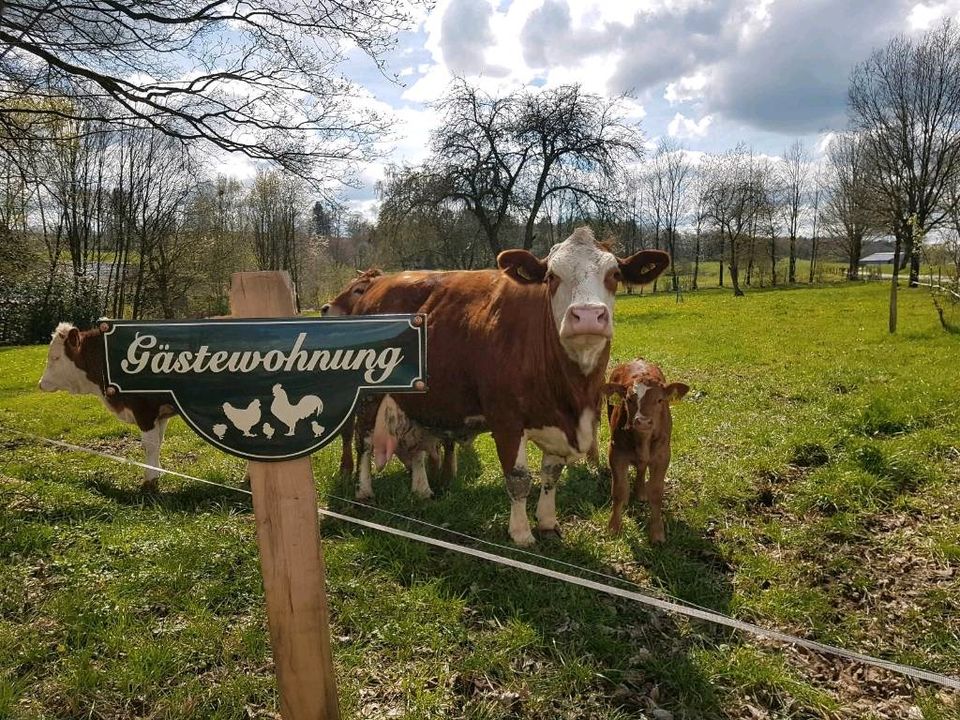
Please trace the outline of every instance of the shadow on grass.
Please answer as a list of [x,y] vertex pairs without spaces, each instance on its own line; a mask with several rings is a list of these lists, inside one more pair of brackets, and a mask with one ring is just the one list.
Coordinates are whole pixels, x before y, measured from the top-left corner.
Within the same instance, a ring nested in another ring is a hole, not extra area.
[[[587,686],[553,689],[574,705],[578,694],[588,692],[603,699],[607,706],[631,713],[650,708],[650,689],[657,687],[661,704],[687,717],[710,718],[722,715],[715,691],[693,655],[711,634],[727,639],[729,635],[701,625],[696,633],[684,632],[677,618],[636,602],[387,535],[362,531],[342,523],[324,523],[324,534],[354,539],[368,564],[406,588],[425,583],[439,585],[444,596],[464,599],[471,609],[464,621],[475,633],[501,623],[522,623],[534,629],[539,640],[534,646],[515,651],[514,664],[522,667],[528,656],[551,665],[559,675],[567,662],[582,664]],[[511,547],[506,532],[510,504],[500,483],[478,482],[481,473],[479,458],[471,449],[461,449],[459,474],[450,491],[431,501],[418,500],[409,493],[409,476],[403,471],[388,472],[375,479],[376,506],[506,546],[493,548],[334,500],[329,503],[332,509],[609,584],[628,587],[551,561],[558,561],[629,581],[629,576],[650,575],[659,592],[721,612],[728,612],[732,591],[728,568],[714,544],[683,522],[668,521],[666,545],[653,548],[639,541],[629,542],[630,568],[606,561],[606,536],[597,537],[585,515],[609,502],[608,491],[600,486],[595,472],[580,465],[568,469],[557,501],[561,524],[571,529],[563,539],[540,540],[532,557]],[[528,508],[533,509],[538,488],[533,488]]]
[[194,483],[186,483],[173,490],[164,489],[164,480],[161,476],[159,492],[152,493],[141,490],[118,486],[108,478],[100,477],[93,477],[83,481],[83,486],[109,500],[123,506],[150,506],[173,512],[190,513],[217,507],[239,512],[252,512],[252,502],[250,496],[226,488]]

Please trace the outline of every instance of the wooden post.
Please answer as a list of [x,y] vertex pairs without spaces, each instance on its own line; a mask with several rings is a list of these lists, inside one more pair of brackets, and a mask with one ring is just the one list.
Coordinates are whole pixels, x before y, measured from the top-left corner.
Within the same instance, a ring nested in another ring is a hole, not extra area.
[[[340,716],[332,661],[324,563],[320,543],[316,492],[309,456],[285,462],[248,462],[269,626],[283,720],[339,720]],[[230,300],[232,317],[288,317],[296,314],[293,288],[288,273],[275,271],[233,273]]]

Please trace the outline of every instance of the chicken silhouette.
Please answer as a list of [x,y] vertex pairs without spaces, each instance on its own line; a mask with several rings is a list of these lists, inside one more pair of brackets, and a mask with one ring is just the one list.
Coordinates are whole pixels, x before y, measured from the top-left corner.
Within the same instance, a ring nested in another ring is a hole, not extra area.
[[226,433],[228,428],[226,424],[219,423],[214,425],[212,429],[214,433],[218,438],[222,440]]
[[245,408],[236,408],[227,402],[223,403],[222,408],[226,416],[235,427],[242,432],[245,437],[257,437],[251,430],[260,420],[261,416],[261,404],[259,399],[255,399]]
[[288,427],[287,436],[293,436],[298,422],[312,415],[319,416],[323,408],[323,403],[319,397],[312,395],[305,395],[295,404],[291,404],[286,393],[281,384],[275,384],[272,389],[274,399],[270,408],[271,413],[284,424]]
[[321,425],[315,421],[311,421],[311,428],[313,432],[315,437],[320,438],[324,433],[325,427]]
[[273,426],[268,423],[264,423],[262,427],[262,432],[268,439],[272,439],[275,433]]

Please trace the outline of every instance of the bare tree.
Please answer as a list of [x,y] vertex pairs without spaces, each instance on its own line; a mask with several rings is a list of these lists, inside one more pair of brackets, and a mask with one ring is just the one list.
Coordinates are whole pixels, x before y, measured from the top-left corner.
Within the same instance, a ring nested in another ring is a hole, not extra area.
[[384,128],[383,119],[371,112],[355,112],[356,88],[337,71],[348,50],[356,47],[380,67],[396,33],[411,21],[401,0],[373,3],[362,0],[308,0],[294,4],[273,0],[163,0],[147,3],[79,0],[7,0],[0,7],[0,124],[12,138],[36,133],[36,123],[104,121],[116,128],[147,126],[184,141],[205,141],[221,151],[240,152],[252,158],[270,160],[296,175],[343,176],[344,164],[366,159],[374,150],[371,140]]
[[275,170],[266,171],[261,170],[254,180],[247,197],[248,219],[257,263],[259,270],[287,270],[298,292],[298,310],[300,299],[300,280],[302,273],[302,246],[304,234],[299,226],[300,213],[306,206],[303,183],[297,178]]
[[746,244],[750,239],[755,220],[762,206],[762,194],[759,187],[756,158],[743,144],[721,155],[709,157],[704,162],[704,172],[707,186],[706,193],[706,214],[729,251],[729,271],[735,297],[744,295],[739,281],[740,259]]
[[947,188],[960,170],[960,33],[953,22],[946,20],[916,40],[902,35],[895,38],[884,48],[877,50],[853,71],[849,91],[849,109],[854,128],[862,133],[868,150],[871,171],[868,176],[887,226],[895,237],[894,264],[890,306],[889,331],[896,332],[896,305],[898,275],[902,263],[910,262],[910,285],[916,285],[919,277],[919,243],[929,230],[941,224],[946,216],[943,199]]
[[818,163],[815,170],[812,185],[810,208],[811,214],[811,246],[808,283],[813,284],[815,277],[815,269],[819,260],[820,239],[819,235],[822,223],[821,206],[823,195],[823,164]]
[[547,90],[519,90],[504,96],[492,96],[458,78],[436,108],[443,116],[443,122],[433,136],[433,155],[427,170],[438,179],[432,184],[441,199],[455,199],[476,217],[494,257],[502,248],[501,232],[515,212],[523,229],[522,246],[529,250],[534,244],[534,228],[546,201],[562,193],[601,212],[618,195],[612,189],[628,161],[642,157],[642,137],[637,125],[625,119],[621,99],[609,99],[583,92],[579,85],[566,85]]
[[657,231],[662,227],[664,240],[671,257],[672,289],[677,292],[679,285],[675,261],[677,256],[678,228],[686,217],[689,201],[689,187],[693,177],[693,166],[680,145],[668,140],[660,140],[648,170],[648,179],[651,192],[651,203],[655,214]]
[[866,150],[862,136],[855,133],[842,133],[835,136],[828,145],[827,154],[829,173],[827,180],[828,194],[823,207],[822,220],[827,229],[836,237],[847,258],[847,279],[853,280],[857,279],[864,240],[875,231],[874,212],[868,173]]
[[809,154],[802,140],[797,139],[784,152],[781,161],[781,182],[783,202],[782,206],[785,218],[785,225],[789,240],[788,284],[796,283],[797,238],[806,208],[805,200],[809,182]]

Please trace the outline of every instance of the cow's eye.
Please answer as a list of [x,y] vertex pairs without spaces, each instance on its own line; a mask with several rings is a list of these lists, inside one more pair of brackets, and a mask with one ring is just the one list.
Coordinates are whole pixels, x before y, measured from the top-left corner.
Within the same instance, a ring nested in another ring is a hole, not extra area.
[[612,277],[619,283],[622,279],[622,274],[620,270],[619,269],[614,271],[613,270]]
[[362,295],[365,289],[361,288],[358,288],[354,289],[353,294],[358,295]]

